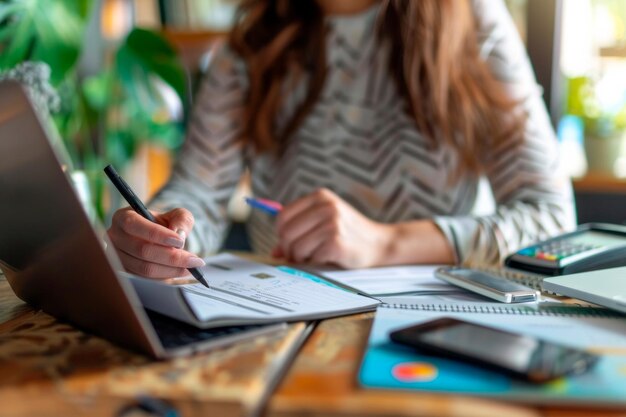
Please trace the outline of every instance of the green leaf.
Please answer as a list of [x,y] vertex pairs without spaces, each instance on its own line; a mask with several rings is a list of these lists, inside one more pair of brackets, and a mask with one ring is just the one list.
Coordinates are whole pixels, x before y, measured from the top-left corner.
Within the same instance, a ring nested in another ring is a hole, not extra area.
[[158,104],[158,95],[155,94],[153,87],[150,81],[150,74],[148,68],[139,61],[131,49],[123,47],[118,50],[116,61],[116,71],[123,86],[130,98],[141,105],[144,111],[150,114],[155,111]]
[[587,89],[588,91],[590,83],[588,77],[572,77],[567,80],[568,94],[566,104],[566,113],[578,116],[585,116],[584,102],[588,97]]
[[114,131],[110,131],[106,136],[106,159],[117,166],[124,166],[132,157],[135,154],[137,146],[137,142],[133,136],[125,131],[118,130]]
[[40,3],[41,13],[48,16],[44,19],[37,19],[37,35],[38,41],[33,52],[33,59],[47,62],[53,70],[52,75],[52,82],[59,84],[76,63],[79,57],[83,39],[85,20],[78,12],[75,5],[71,7],[65,4],[65,1],[56,1],[52,2],[48,1],[45,7]]
[[16,12],[20,8],[18,4],[14,4],[10,3],[9,4],[1,3],[0,6],[0,22],[4,21],[5,19]]
[[0,67],[6,68],[14,66],[25,60],[38,60],[48,63],[52,70],[51,80],[56,86],[63,80],[77,62],[82,45],[84,29],[89,11],[93,2],[92,0],[16,0],[0,8],[0,20],[4,21],[5,25],[0,33],[0,51]]
[[144,84],[141,88],[149,90],[145,85],[150,80],[145,76],[151,72],[173,88],[183,103],[185,103],[186,89],[186,75],[175,51],[165,38],[153,31],[135,28],[130,33],[118,52],[116,64],[119,72],[125,77],[125,86],[130,87],[128,83],[132,78],[135,83]]
[[[0,58],[0,67],[6,69],[11,68],[29,58],[29,48],[34,40],[31,28],[32,24],[32,18],[21,14],[15,17],[21,22],[13,30],[13,35],[8,41]],[[14,26],[15,25],[8,25],[7,29]]]
[[109,72],[102,72],[104,73],[85,78],[83,82],[83,92],[86,100],[90,107],[100,112],[104,113],[109,105],[111,100],[112,78],[112,74]]
[[84,20],[88,18],[92,8],[93,4],[93,0],[58,0],[63,3],[68,10],[72,10],[79,16]]
[[3,46],[2,44],[9,39],[10,36],[13,35],[13,31],[11,27],[0,27],[0,51],[2,51]]

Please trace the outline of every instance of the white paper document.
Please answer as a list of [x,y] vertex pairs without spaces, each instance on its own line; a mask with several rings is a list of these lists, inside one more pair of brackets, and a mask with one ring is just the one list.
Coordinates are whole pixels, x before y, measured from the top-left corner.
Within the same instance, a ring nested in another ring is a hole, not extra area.
[[228,325],[317,319],[371,310],[379,304],[377,300],[348,292],[312,281],[306,278],[289,274],[274,267],[252,262],[227,254],[222,254],[205,260],[208,264],[201,269],[209,284],[209,289],[198,283],[175,286],[164,284],[151,280],[136,278],[132,281],[142,302],[145,307],[201,327],[214,327]]
[[455,293],[460,292],[458,288],[452,286],[434,277],[434,272],[442,265],[409,265],[405,266],[388,267],[348,270],[327,270],[321,269],[311,271],[338,284],[354,290],[359,293],[375,296],[416,293],[424,294]]

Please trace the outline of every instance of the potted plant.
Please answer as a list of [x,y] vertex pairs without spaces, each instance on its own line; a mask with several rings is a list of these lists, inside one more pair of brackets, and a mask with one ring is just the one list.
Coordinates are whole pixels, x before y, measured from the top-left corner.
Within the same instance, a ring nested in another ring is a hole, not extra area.
[[105,217],[105,182],[101,172],[103,166],[110,162],[121,170],[132,159],[143,143],[156,143],[175,150],[183,140],[183,120],[169,115],[162,90],[169,90],[169,97],[177,97],[183,108],[186,103],[186,76],[175,51],[159,33],[135,27],[116,44],[108,45],[108,58],[97,73],[85,73],[80,70],[78,61],[83,49],[91,45],[84,45],[86,24],[95,2],[91,0],[0,0],[0,72],[11,71],[28,61],[39,61],[49,66],[50,91],[57,90],[59,99],[57,109],[52,118],[75,169],[86,173],[92,193],[92,204],[101,218]]
[[589,77],[577,77],[569,80],[570,92],[568,104],[568,113],[578,116],[582,119],[584,126],[584,143],[588,166],[591,172],[614,176],[621,173],[626,142],[626,102],[623,97],[607,99],[601,92],[600,84]]

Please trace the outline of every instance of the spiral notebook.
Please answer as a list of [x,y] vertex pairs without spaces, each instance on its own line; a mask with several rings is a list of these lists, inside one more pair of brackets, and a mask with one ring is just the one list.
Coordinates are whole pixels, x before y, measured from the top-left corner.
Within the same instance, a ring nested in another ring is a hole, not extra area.
[[[600,308],[548,303],[515,306],[492,303],[461,303],[420,302],[413,304],[379,305],[370,335],[368,345],[359,374],[359,381],[364,387],[473,395],[541,404],[565,404],[626,405],[626,316]],[[505,330],[527,334],[559,343],[590,350],[602,357],[590,372],[557,380],[543,385],[530,384],[470,363],[422,354],[410,348],[392,343],[388,336],[390,331],[444,316],[453,317]]]
[[[459,314],[470,315],[463,318],[470,319],[472,314],[532,316],[573,317],[583,317],[606,318],[626,319],[626,315],[600,307],[584,306],[576,304],[568,304],[557,302],[552,302],[517,304],[492,303],[488,302],[474,302],[460,303],[442,302],[437,300],[433,301],[419,301],[421,302],[412,304],[406,303],[385,303],[378,308],[410,310],[416,310],[425,312]],[[387,298],[388,301],[394,298]]]

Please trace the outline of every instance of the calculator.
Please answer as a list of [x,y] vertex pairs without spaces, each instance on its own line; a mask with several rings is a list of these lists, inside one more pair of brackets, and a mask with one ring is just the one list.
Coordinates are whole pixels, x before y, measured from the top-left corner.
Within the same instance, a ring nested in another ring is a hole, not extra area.
[[600,223],[591,223],[579,226],[576,231],[559,236],[522,249],[506,258],[505,263],[507,267],[539,274],[554,276],[622,266],[626,266],[626,226]]

